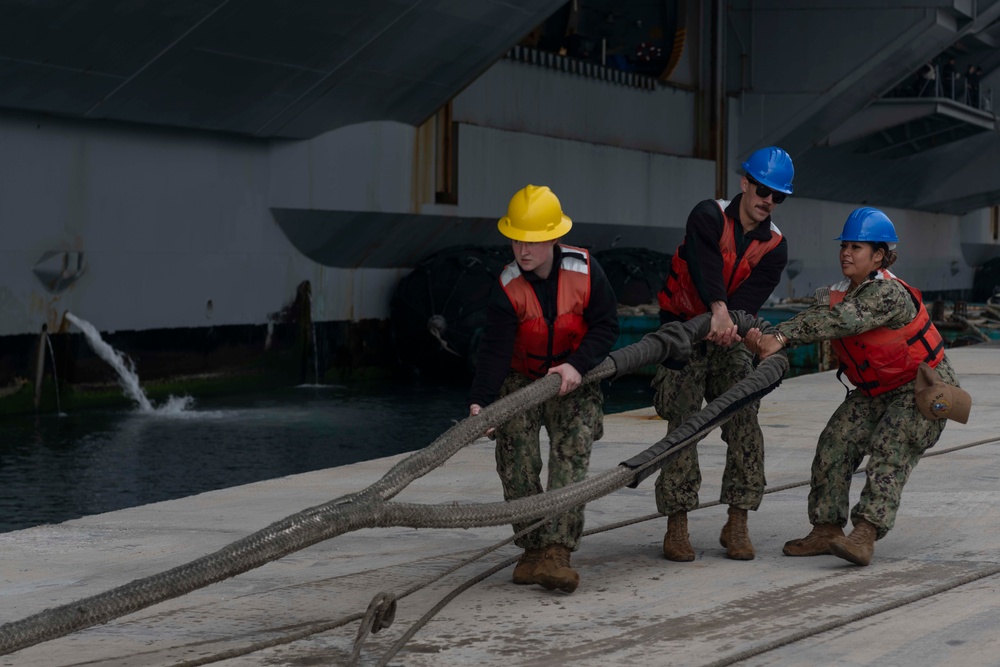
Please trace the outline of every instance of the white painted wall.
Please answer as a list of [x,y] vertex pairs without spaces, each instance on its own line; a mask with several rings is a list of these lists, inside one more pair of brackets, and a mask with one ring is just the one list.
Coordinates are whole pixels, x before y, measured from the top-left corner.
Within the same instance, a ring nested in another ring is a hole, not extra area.
[[308,141],[275,142],[270,149],[268,192],[268,204],[273,207],[304,208],[320,210],[373,211],[405,213],[413,211],[412,192],[417,131],[414,127],[394,122],[372,122],[351,126],[327,133]]
[[714,162],[618,148],[596,144],[462,125],[459,130],[459,214],[499,218],[504,214],[510,197],[527,184],[548,185],[558,195],[566,213],[576,221],[683,228],[689,211],[699,200],[714,196]]
[[633,88],[510,60],[500,60],[453,100],[453,119],[457,122],[524,133],[682,156],[693,156],[697,134],[695,110],[697,97],[694,92],[676,88],[662,87],[652,91]]
[[960,236],[965,262],[974,267],[978,266],[992,259],[1000,256],[1000,240],[994,237],[990,208],[975,210],[963,216],[959,220]]
[[[313,282],[314,316],[319,320],[385,318],[390,294],[402,272],[398,270],[368,270],[363,273],[321,266],[297,253],[274,222],[269,210],[272,189],[281,201],[302,196],[321,205],[361,205],[382,195],[374,185],[409,193],[387,177],[392,169],[374,166],[375,174],[352,170],[344,155],[371,155],[371,136],[385,133],[391,147],[407,146],[405,134],[392,127],[338,132],[344,136],[319,139],[316,160],[289,157],[288,145],[278,146],[274,166],[270,144],[207,134],[60,120],[43,116],[7,115],[0,117],[0,294],[0,335],[38,332],[44,323],[57,328],[67,309],[105,331],[259,323],[291,301],[301,280]],[[51,295],[33,275],[32,268],[46,251],[83,251],[87,265],[86,275],[62,295]],[[340,155],[347,168],[330,169]],[[300,145],[308,157],[311,146]]]
[[[691,151],[693,112],[674,90],[650,95],[605,82],[595,108],[560,107],[557,101],[577,88],[570,75],[503,62],[456,100],[456,112],[468,119],[458,127],[458,206],[426,205],[427,140],[417,128],[384,121],[355,125],[303,142],[268,142],[152,127],[68,120],[16,112],[0,115],[0,335],[38,332],[42,325],[57,326],[68,309],[104,331],[259,323],[291,301],[301,280],[312,281],[316,320],[333,321],[388,317],[392,291],[406,269],[348,269],[323,266],[297,252],[274,221],[271,207],[325,211],[368,211],[481,218],[502,216],[511,195],[528,183],[551,185],[576,222],[627,225],[681,231],[692,206],[715,193],[713,162],[618,145],[640,143],[646,129],[663,150]],[[970,244],[996,248],[979,213],[963,218],[887,209],[901,236],[899,274],[924,290],[971,288]],[[775,297],[802,296],[838,278],[835,238],[853,205],[791,198],[776,211],[776,221],[789,238],[791,259],[802,262],[802,274],[779,285]],[[48,251],[83,251],[89,268],[84,278],[60,296],[48,293],[31,271],[36,262]],[[541,100],[492,104],[505,84],[541,95]],[[561,123],[572,132],[605,139],[586,142],[556,133]],[[624,114],[614,112],[617,105],[631,106],[633,94],[653,101],[648,109],[637,103]],[[739,156],[731,158],[730,195],[737,193]],[[524,81],[510,81],[516,65]],[[524,128],[510,127],[522,113]]]

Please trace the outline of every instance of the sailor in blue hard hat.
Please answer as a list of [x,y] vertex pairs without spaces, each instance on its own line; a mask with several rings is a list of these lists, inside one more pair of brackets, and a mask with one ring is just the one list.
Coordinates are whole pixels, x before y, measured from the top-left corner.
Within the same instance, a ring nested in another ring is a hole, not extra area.
[[[661,324],[688,320],[710,311],[710,332],[694,346],[686,363],[662,362],[653,380],[655,409],[671,431],[700,410],[705,399],[711,400],[744,379],[753,370],[752,355],[741,343],[730,311],[757,313],[775,290],[787,263],[788,245],[780,229],[771,221],[771,212],[791,193],[794,170],[789,154],[777,146],[755,150],[742,164],[746,176],[740,179],[741,192],[730,200],[702,200],[689,213],[683,240],[672,257],[665,284],[658,294]],[[722,427],[722,439],[727,445],[727,458],[719,500],[730,507],[719,539],[729,559],[750,560],[756,556],[747,526],[748,512],[759,508],[764,492],[764,441],[757,415],[759,402],[740,409]],[[663,544],[663,557],[676,562],[693,561],[696,557],[687,528],[687,513],[698,506],[701,477],[696,448],[690,447],[663,465],[655,486],[656,509],[669,518]]]
[[[888,270],[897,259],[895,247],[899,240],[894,225],[883,211],[863,206],[850,213],[840,235],[839,263],[845,279],[817,291],[815,304],[763,335],[759,329],[748,330],[743,343],[763,359],[786,347],[828,341],[839,362],[838,379],[846,376],[851,388],[820,434],[812,467],[807,514],[812,529],[806,536],[787,541],[782,553],[795,557],[832,555],[864,567],[872,561],[875,543],[893,529],[904,485],[925,451],[937,442],[948,419],[966,423],[971,406],[971,396],[962,388],[945,352],[944,341],[925,308],[921,292]],[[867,479],[855,505],[851,507],[851,479],[864,456]],[[844,527],[851,521],[853,531],[845,536]]]

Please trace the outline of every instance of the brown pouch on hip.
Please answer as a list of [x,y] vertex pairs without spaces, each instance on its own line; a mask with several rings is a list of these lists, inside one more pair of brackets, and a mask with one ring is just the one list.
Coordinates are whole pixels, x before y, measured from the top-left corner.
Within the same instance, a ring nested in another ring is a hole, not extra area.
[[925,362],[919,364],[915,385],[915,397],[917,406],[922,415],[930,420],[945,419],[950,419],[964,424],[968,422],[972,402],[970,394],[962,388],[947,384],[941,379],[940,375]]

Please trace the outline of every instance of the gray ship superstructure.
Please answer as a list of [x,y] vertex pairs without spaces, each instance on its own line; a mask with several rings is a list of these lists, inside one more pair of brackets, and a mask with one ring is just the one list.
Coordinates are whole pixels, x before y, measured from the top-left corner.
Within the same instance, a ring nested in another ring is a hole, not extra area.
[[[576,224],[568,241],[597,251],[628,246],[674,252],[690,209],[700,199],[731,196],[738,188],[739,162],[760,145],[782,145],[796,160],[795,192],[774,215],[789,240],[790,264],[774,298],[805,296],[836,278],[835,239],[848,212],[862,203],[882,207],[893,218],[901,238],[898,273],[928,293],[969,299],[976,267],[999,255],[1000,129],[991,98],[1000,58],[1000,0],[884,2],[869,9],[832,2],[585,3],[537,2],[276,2],[116,5],[86,0],[34,4],[0,1],[0,14],[9,34],[0,43],[0,167],[0,334],[7,342],[0,386],[32,373],[39,333],[66,331],[70,311],[112,336],[134,331],[133,357],[172,339],[181,355],[223,339],[233,347],[264,349],[295,322],[325,327],[327,366],[339,355],[349,367],[388,360],[390,300],[398,281],[434,251],[470,244],[498,244],[495,225],[511,194],[529,182],[551,186]],[[949,57],[984,70],[974,97],[963,79],[944,78],[943,63]],[[937,74],[929,88],[919,74],[929,61]]]

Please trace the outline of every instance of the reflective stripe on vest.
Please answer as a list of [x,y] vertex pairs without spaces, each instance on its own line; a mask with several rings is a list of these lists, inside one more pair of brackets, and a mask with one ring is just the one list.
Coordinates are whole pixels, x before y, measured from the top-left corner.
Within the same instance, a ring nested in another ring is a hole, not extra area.
[[[738,256],[735,234],[736,220],[724,213],[729,201],[717,200],[724,222],[719,244],[723,262],[723,277],[727,296],[731,296],[736,290],[750,275],[753,269],[763,257],[780,243],[783,235],[774,223],[770,224],[771,237],[767,242],[751,240],[742,256]],[[708,311],[708,307],[703,303],[691,278],[687,263],[681,256],[682,244],[673,255],[665,286],[657,295],[660,308],[686,319]]]
[[[944,342],[925,309],[920,291],[910,286],[887,270],[879,270],[875,279],[895,280],[906,288],[918,309],[917,315],[910,323],[899,329],[881,327],[855,335],[833,340],[832,347],[840,362],[838,377],[845,374],[853,385],[868,396],[873,397],[900,387],[915,379],[919,363],[925,361],[932,367],[937,367],[944,355]],[[830,308],[843,301],[850,282],[846,280],[830,288]]]
[[512,370],[531,378],[541,377],[552,367],[565,361],[579,346],[589,327],[582,315],[589,302],[591,284],[590,277],[590,255],[586,250],[560,244],[561,256],[557,280],[556,318],[552,324],[546,321],[541,305],[531,284],[524,277],[516,261],[507,265],[499,278],[519,320],[511,366]]

